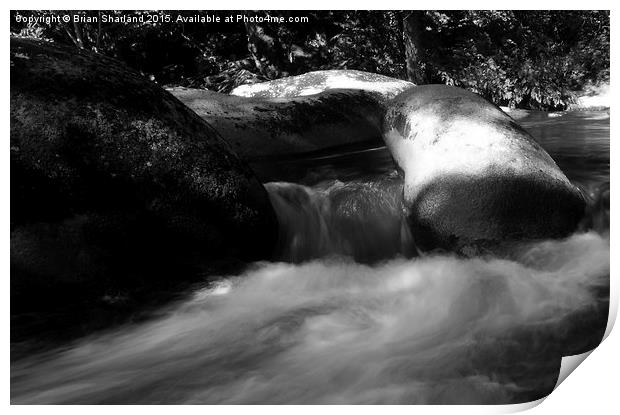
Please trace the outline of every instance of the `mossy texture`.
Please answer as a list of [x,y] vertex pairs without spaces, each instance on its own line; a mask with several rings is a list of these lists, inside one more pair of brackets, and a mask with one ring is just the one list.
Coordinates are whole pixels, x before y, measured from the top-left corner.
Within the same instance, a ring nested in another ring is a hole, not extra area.
[[11,191],[12,283],[16,297],[43,287],[54,287],[54,281],[81,284],[97,295],[111,289],[130,289],[147,284],[149,279],[183,279],[182,273],[172,271],[166,276],[161,274],[176,269],[171,264],[195,265],[227,257],[244,260],[268,259],[275,244],[277,223],[265,190],[249,168],[211,126],[166,91],[113,59],[40,41],[11,39],[10,121],[11,127]]

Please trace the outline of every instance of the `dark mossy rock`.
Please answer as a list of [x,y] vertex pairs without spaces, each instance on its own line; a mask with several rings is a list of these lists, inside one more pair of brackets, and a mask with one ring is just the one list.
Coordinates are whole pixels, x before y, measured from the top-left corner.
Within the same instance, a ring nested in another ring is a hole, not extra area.
[[564,237],[575,230],[584,213],[585,200],[582,194],[567,178],[554,161],[532,136],[496,106],[477,95],[463,89],[441,85],[426,85],[413,88],[399,95],[390,102],[384,123],[384,137],[393,157],[405,174],[404,198],[407,205],[410,226],[417,245],[423,249],[440,248],[465,252],[477,252],[480,248],[493,250],[500,245],[517,241]]
[[82,299],[86,301],[148,291],[155,286],[166,287],[229,257],[232,262],[270,258],[277,236],[277,222],[265,190],[253,173],[211,126],[167,92],[117,61],[95,54],[57,46],[51,43],[13,38],[11,42],[10,116],[11,132],[11,265],[12,308],[17,309]]

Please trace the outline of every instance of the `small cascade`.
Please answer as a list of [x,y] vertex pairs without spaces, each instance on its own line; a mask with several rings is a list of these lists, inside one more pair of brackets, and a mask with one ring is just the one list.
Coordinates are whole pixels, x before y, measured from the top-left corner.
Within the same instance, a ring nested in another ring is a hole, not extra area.
[[378,178],[345,182],[337,180],[325,181],[311,187],[293,183],[281,182],[273,182],[265,184],[280,223],[280,230],[277,259],[296,263],[328,256],[347,256],[363,263],[370,263],[400,255],[411,256],[414,251],[413,241],[403,214],[402,179],[396,174],[389,174]]

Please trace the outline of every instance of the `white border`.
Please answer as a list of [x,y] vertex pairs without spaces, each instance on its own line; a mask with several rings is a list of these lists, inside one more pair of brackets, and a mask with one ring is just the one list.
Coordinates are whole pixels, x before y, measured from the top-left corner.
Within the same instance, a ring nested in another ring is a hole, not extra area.
[[[206,408],[199,406],[183,406],[172,408],[165,406],[88,406],[10,406],[10,411],[17,413],[43,412],[52,414],[81,413],[107,414],[111,411],[126,413],[146,411],[157,414],[166,413],[170,410],[204,414],[204,410],[227,414],[234,414],[243,411],[274,414],[306,413],[314,415],[316,411],[335,413],[351,411],[362,414],[374,414],[377,410],[410,415],[411,411],[422,413],[481,414],[514,412],[536,406],[530,412],[534,414],[553,413],[571,414],[598,413],[610,413],[618,408],[618,388],[615,377],[619,362],[620,338],[616,328],[603,342],[552,394],[541,402],[509,406],[391,406],[378,408],[370,406],[297,406],[293,407],[287,406],[213,406]],[[127,1],[111,0],[104,2],[88,3],[73,1],[26,1],[8,7],[3,22],[8,22],[7,16],[9,9],[162,9],[264,9],[279,10],[352,9],[363,10],[370,9],[397,10],[432,6],[437,9],[611,9],[612,25],[612,92],[615,85],[614,69],[617,63],[618,50],[616,7],[609,1],[546,1],[521,0],[517,2],[477,1],[466,3],[451,1],[437,1],[427,4],[399,1],[385,1],[377,2],[353,0],[335,2],[331,0],[316,0],[310,3],[302,2],[266,1],[262,2],[248,1],[205,2]],[[2,211],[5,232],[2,240],[1,263],[4,279],[4,322],[2,347],[4,351],[2,389],[5,405],[10,403],[9,364],[9,318],[10,314],[9,263],[9,217],[9,148],[8,141],[9,119],[9,87],[10,83],[9,66],[6,60],[2,70],[3,105],[2,130],[5,136],[0,176],[2,187]],[[617,258],[611,257],[611,319],[617,315],[618,297]],[[613,163],[611,167],[612,205],[613,210],[618,179]],[[5,58],[8,54],[8,29],[2,43]],[[611,159],[617,160],[617,144],[612,144]],[[617,131],[617,124],[612,116],[611,132]],[[612,235],[616,227],[612,220]],[[613,107],[618,108],[615,96]]]

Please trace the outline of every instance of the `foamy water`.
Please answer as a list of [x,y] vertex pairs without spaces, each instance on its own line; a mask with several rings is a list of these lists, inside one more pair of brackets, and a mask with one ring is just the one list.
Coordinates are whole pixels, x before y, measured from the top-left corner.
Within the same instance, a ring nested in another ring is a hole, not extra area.
[[405,219],[403,207],[402,178],[393,172],[369,179],[358,179],[345,182],[338,180],[329,180],[318,183],[311,187],[293,183],[281,182],[267,183],[266,187],[280,223],[280,232],[277,251],[278,259],[290,262],[299,262],[322,257],[338,255],[349,256],[358,261],[370,262],[393,257],[397,254],[410,255],[415,252],[414,242]]
[[[395,259],[371,267],[343,259],[316,261],[299,265],[263,262],[241,276],[223,278],[219,283],[202,289],[147,324],[127,327],[79,342],[69,348],[12,365],[12,403],[371,403],[507,403],[538,379],[526,377],[540,373],[545,359],[560,359],[561,344],[573,341],[566,337],[572,316],[596,307],[595,288],[607,284],[609,269],[609,240],[593,232],[573,236],[563,241],[538,243],[522,250],[517,261],[494,259],[465,259],[452,256],[434,256],[409,260]],[[557,345],[535,344],[551,339],[559,340]]]

